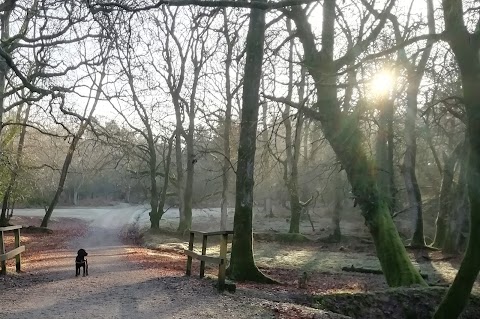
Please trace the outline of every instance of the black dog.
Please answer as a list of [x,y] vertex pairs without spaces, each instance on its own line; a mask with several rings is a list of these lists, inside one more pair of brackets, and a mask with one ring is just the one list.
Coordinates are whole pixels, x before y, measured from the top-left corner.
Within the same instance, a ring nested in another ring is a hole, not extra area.
[[84,258],[89,254],[83,249],[79,249],[77,253],[76,260],[75,259],[76,271],[76,276],[80,275],[80,268],[84,267],[83,268],[83,276],[88,276],[88,266],[87,259]]

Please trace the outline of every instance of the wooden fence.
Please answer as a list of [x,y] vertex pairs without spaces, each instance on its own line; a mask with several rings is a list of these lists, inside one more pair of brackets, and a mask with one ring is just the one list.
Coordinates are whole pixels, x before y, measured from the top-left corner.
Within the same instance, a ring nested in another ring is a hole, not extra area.
[[[219,265],[218,276],[218,291],[224,291],[225,287],[226,266],[227,258],[226,259],[227,249],[228,235],[233,234],[233,231],[218,231],[212,232],[190,231],[190,235],[189,246],[188,250],[183,250],[187,256],[187,260],[186,275],[189,276],[191,275],[192,262],[193,258],[200,260],[200,278],[203,278],[205,273],[205,264],[206,262]],[[207,256],[206,253],[207,245],[207,241],[209,236],[221,236],[220,249],[220,257]],[[196,234],[202,236],[202,246],[201,255],[193,251],[194,245],[194,238]]]
[[[7,227],[0,227],[0,255],[1,269],[0,274],[5,276],[6,272],[6,260],[10,259],[15,257],[16,261],[16,271],[20,273],[21,267],[21,253],[25,251],[25,246],[20,246],[20,230],[23,226],[11,226]],[[13,231],[15,238],[15,248],[7,253],[5,250],[4,232],[8,231]]]

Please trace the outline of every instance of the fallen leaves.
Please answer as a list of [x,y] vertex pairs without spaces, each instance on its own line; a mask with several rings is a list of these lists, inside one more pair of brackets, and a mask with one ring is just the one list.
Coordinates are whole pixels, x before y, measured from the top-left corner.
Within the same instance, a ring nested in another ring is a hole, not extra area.
[[[38,268],[47,267],[52,264],[57,260],[63,258],[69,258],[69,252],[64,250],[69,249],[69,243],[75,238],[82,237],[86,232],[89,224],[85,221],[73,218],[56,218],[50,222],[49,228],[53,230],[53,234],[48,234],[35,232],[31,233],[22,229],[20,232],[20,245],[26,245],[26,250],[22,255],[22,269],[26,264],[30,267]],[[29,225],[39,225],[41,221],[41,217],[24,217],[14,216],[11,220],[11,224],[22,225],[25,227]],[[7,253],[14,248],[14,236],[13,232],[4,232]],[[12,266],[16,260],[12,259],[7,261],[7,266]]]

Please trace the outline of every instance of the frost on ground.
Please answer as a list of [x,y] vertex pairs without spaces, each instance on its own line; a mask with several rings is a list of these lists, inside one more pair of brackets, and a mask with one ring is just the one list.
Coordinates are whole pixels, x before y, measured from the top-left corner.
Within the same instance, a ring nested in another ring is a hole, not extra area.
[[[178,255],[172,256],[171,267],[167,265],[162,268],[145,267],[138,259],[132,257],[140,248],[123,244],[119,235],[120,229],[112,227],[112,220],[99,218],[92,223],[71,219],[58,219],[52,223],[53,234],[22,234],[22,243],[28,247],[23,257],[23,272],[15,275],[13,262],[9,261],[9,271],[7,276],[0,277],[0,299],[2,303],[0,310],[0,319],[43,318],[72,318],[81,316],[87,318],[282,318],[335,318],[330,316],[324,317],[321,311],[309,309],[298,312],[301,316],[291,316],[287,314],[290,308],[249,294],[248,290],[234,294],[217,292],[210,281],[185,277],[181,266],[185,259]],[[80,246],[88,250],[89,277],[75,277],[74,263],[75,253]],[[12,220],[18,224],[39,224],[35,217]],[[12,240],[9,235],[7,241],[10,245]]]
[[[359,318],[346,311],[352,308],[352,302],[335,299],[338,293],[363,293],[387,288],[383,276],[368,274],[342,272],[341,267],[353,265],[368,268],[379,268],[372,243],[352,236],[337,244],[326,244],[322,242],[294,243],[277,242],[264,239],[255,241],[255,256],[261,271],[283,283],[279,285],[261,285],[253,283],[237,283],[237,293],[218,294],[211,280],[198,279],[198,262],[193,262],[192,277],[184,277],[186,260],[183,250],[186,241],[164,231],[147,239],[148,233],[138,232],[145,224],[143,207],[120,206],[116,207],[60,209],[49,226],[53,230],[52,234],[33,233],[22,230],[22,243],[27,249],[22,256],[22,274],[14,274],[14,260],[9,261],[9,275],[0,278],[0,318],[73,318],[83,316],[94,318],[240,318],[346,318],[339,315],[312,308],[320,305],[313,299],[324,295],[335,301],[327,305],[324,301],[321,308]],[[446,258],[436,252],[411,251],[411,256],[423,273],[429,274],[429,282],[450,282],[456,272],[459,258]],[[79,248],[85,248],[89,253],[90,277],[75,277],[74,263],[75,253]],[[195,218],[195,229],[207,230],[217,225],[212,212],[205,210],[205,215],[199,211]],[[26,225],[40,225],[40,210],[20,210],[31,217],[15,217],[12,223]],[[282,224],[287,225],[284,218],[258,218],[258,223],[264,230],[275,229]],[[308,271],[309,279],[305,289],[298,289],[298,273]],[[218,243],[209,239],[208,254],[218,254]],[[13,233],[6,237],[7,250],[13,248]],[[347,228],[354,233],[361,233],[352,221]],[[217,275],[216,267],[207,267],[206,274]],[[328,231],[321,228],[314,235],[321,237]],[[431,305],[436,306],[440,300],[432,298]],[[392,302],[384,305],[390,314]],[[146,243],[150,249],[137,245]],[[389,315],[382,318],[395,318]]]

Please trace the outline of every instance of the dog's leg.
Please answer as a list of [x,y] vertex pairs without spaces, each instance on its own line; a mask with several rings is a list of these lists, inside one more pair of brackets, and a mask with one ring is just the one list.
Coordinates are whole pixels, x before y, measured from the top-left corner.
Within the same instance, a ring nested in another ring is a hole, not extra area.
[[88,276],[88,263],[86,259],[85,262],[85,266],[86,272],[86,276]]

